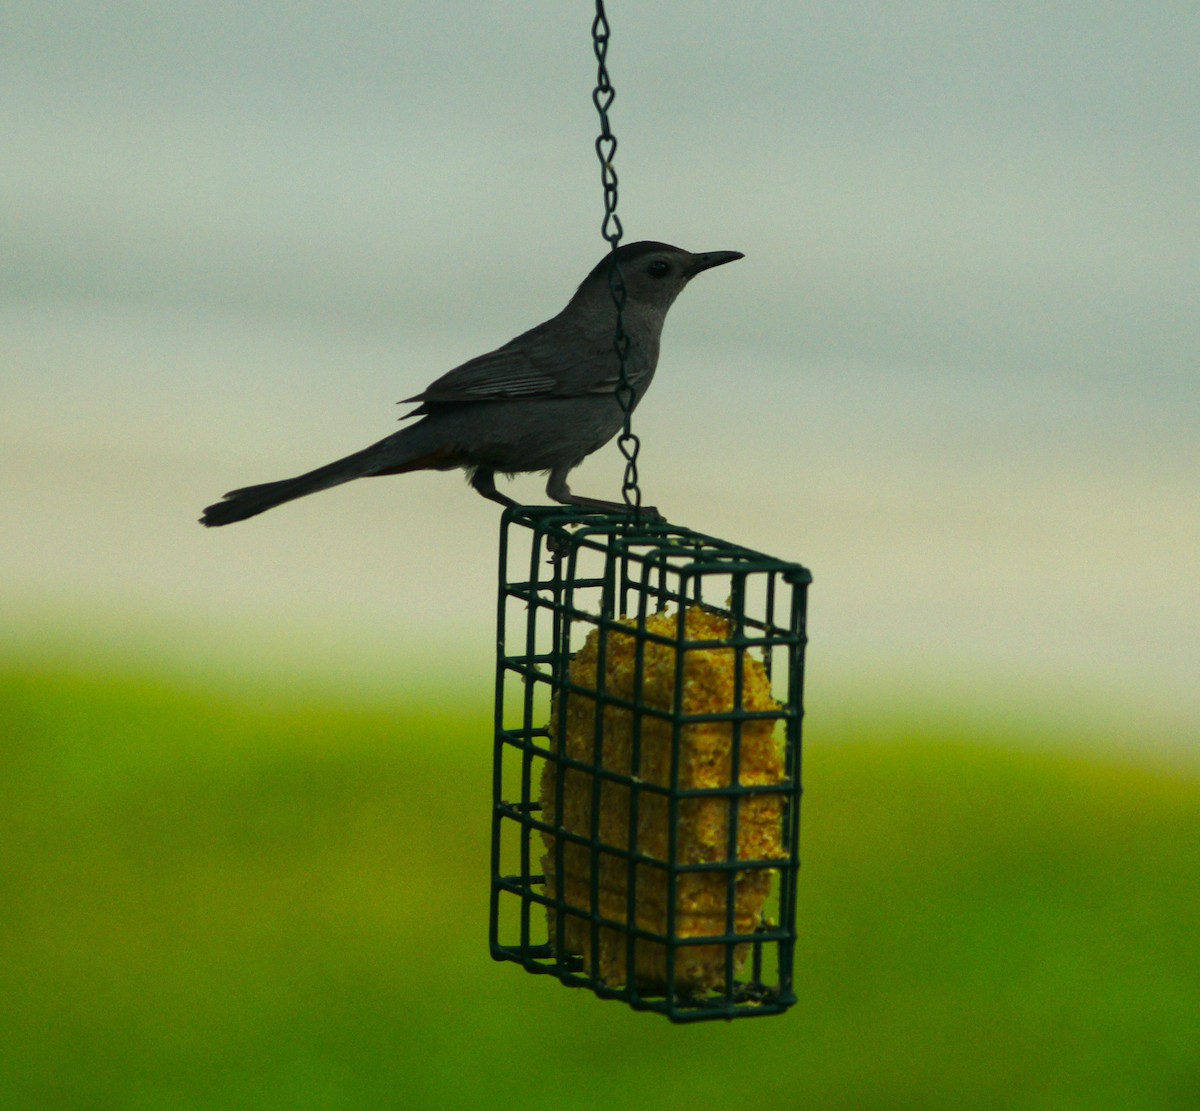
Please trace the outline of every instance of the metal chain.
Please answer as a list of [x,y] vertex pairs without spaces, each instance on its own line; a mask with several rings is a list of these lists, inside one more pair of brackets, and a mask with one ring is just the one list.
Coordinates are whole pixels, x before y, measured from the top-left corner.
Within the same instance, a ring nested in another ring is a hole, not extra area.
[[637,394],[628,377],[628,360],[631,341],[624,328],[624,314],[627,292],[616,252],[623,234],[622,226],[616,211],[618,199],[618,178],[613,163],[618,142],[609,125],[608,110],[615,97],[615,90],[610,80],[606,65],[610,29],[602,0],[596,0],[596,15],[592,25],[593,46],[598,65],[597,83],[592,98],[600,119],[601,131],[594,144],[600,164],[604,198],[604,215],[601,232],[613,251],[609,275],[610,288],[616,310],[614,347],[618,360],[618,385],[614,395],[624,414],[623,430],[617,441],[626,463],[622,487],[622,497],[627,507],[634,513],[641,512],[642,496],[638,479],[637,460],[641,443],[630,427]]

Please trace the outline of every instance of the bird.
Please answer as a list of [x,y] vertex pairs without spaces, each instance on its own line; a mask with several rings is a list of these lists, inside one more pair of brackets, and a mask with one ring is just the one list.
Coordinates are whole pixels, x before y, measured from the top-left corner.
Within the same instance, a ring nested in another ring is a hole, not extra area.
[[[625,511],[625,504],[574,494],[568,484],[568,473],[622,430],[626,413],[617,398],[621,367],[615,342],[617,317],[612,285],[614,265],[626,292],[620,321],[628,343],[625,362],[626,381],[633,391],[631,413],[655,376],[665,315],[683,289],[697,274],[745,257],[738,251],[691,252],[658,241],[639,241],[615,247],[587,274],[565,307],[556,315],[497,348],[453,368],[403,403],[417,406],[400,419],[421,418],[364,449],[295,477],[236,489],[202,511],[201,525],[223,526],[255,516],[289,501],[363,477],[400,474],[423,470],[465,470],[470,487],[484,497],[509,508],[519,504],[495,488],[495,474],[545,473],[547,497],[560,504],[610,512]],[[649,506],[642,512],[658,516]]]

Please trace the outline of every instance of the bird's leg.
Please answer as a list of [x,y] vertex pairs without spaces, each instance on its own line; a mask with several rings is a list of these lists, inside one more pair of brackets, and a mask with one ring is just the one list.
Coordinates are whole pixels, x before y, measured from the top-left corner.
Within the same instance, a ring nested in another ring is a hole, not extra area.
[[469,480],[469,484],[477,493],[506,507],[517,507],[519,503],[496,490],[493,470],[480,467],[474,470]]
[[[561,504],[601,510],[612,513],[626,513],[630,508],[623,502],[615,502],[573,494],[570,490],[566,480],[571,467],[552,469],[546,487],[547,497]],[[661,522],[666,520],[655,507],[641,506],[638,510],[639,517],[645,520]]]

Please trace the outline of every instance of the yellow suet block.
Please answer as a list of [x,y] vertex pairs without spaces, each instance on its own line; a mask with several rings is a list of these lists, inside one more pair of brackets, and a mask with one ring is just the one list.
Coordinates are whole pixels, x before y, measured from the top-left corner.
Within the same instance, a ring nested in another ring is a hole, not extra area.
[[[636,851],[674,865],[725,862],[728,858],[730,808],[737,807],[736,860],[782,860],[786,855],[783,833],[784,791],[741,796],[680,799],[674,860],[669,859],[670,800],[659,792],[637,790]],[[607,694],[667,713],[674,711],[677,646],[645,641],[641,690],[635,690],[635,636],[611,629],[607,638],[604,688]],[[684,649],[682,715],[727,713],[736,709],[735,647]],[[677,790],[731,786],[732,721],[682,724]],[[727,933],[728,871],[699,871],[677,876],[674,939],[710,937]],[[627,983],[627,939],[622,930],[600,927],[598,967],[593,967],[590,923],[570,913],[564,916],[563,950],[581,955],[588,973],[611,985]],[[778,785],[785,781],[784,749],[772,718],[742,722],[738,782],[743,785]],[[674,990],[692,992],[725,988],[726,944],[676,946]],[[638,781],[671,787],[672,721],[643,713]],[[635,876],[635,926],[665,935],[667,931],[667,869],[639,862]],[[774,871],[760,868],[737,872],[734,888],[734,931],[746,935],[760,926]],[[633,711],[607,705],[602,718],[601,767],[624,776],[632,773]],[[620,849],[629,849],[631,787],[600,778],[599,842]],[[596,699],[574,690],[567,699],[564,753],[573,760],[593,763],[596,722]],[[570,768],[563,775],[561,828],[590,838],[595,777],[588,771]],[[629,860],[611,852],[599,853],[599,915],[627,925]],[[563,895],[568,906],[591,914],[592,848],[566,841],[563,846]],[[633,981],[642,991],[667,988],[666,945],[638,937]],[[778,711],[762,661],[744,651],[741,710]],[[732,633],[727,618],[694,605],[685,612],[684,639],[728,641]],[[597,689],[598,630],[592,631],[568,668],[572,684],[591,690]],[[547,760],[541,779],[541,801],[546,822],[557,824],[555,763]],[[547,895],[557,894],[555,837],[546,833],[543,863]],[[679,614],[664,612],[646,618],[648,632],[676,639]],[[736,975],[750,950],[746,942],[735,947],[734,971]],[[551,713],[551,738],[558,738],[558,700]],[[549,910],[552,942],[557,912]]]

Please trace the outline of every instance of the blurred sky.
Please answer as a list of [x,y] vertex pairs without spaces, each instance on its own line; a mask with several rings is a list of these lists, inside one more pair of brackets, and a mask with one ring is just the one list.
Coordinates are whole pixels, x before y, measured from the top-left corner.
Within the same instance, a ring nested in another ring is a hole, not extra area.
[[[740,249],[747,259],[699,279],[672,311],[655,387],[638,413],[645,497],[679,523],[806,563],[814,570],[809,707],[915,687],[1085,718],[1132,737],[1158,731],[1191,746],[1200,714],[1199,460],[1200,16],[1194,4],[610,2],[621,215],[628,239],[659,238],[695,250]],[[389,434],[401,399],[451,367],[553,314],[602,253],[589,3],[539,2],[242,5],[13,2],[0,14],[0,376],[0,601],[10,637],[48,636],[92,654],[143,643],[241,667],[403,681],[440,678],[488,691],[498,512],[449,474],[354,483],[220,532],[198,527],[197,511],[229,488],[301,472]],[[621,461],[611,445],[578,472],[575,490],[614,497]],[[542,501],[539,480],[517,481],[518,497]]]

